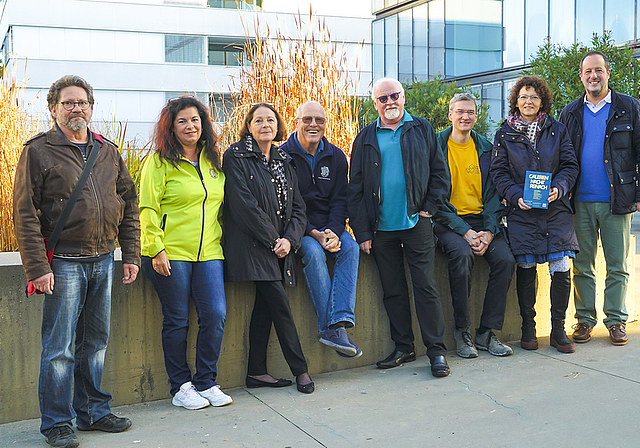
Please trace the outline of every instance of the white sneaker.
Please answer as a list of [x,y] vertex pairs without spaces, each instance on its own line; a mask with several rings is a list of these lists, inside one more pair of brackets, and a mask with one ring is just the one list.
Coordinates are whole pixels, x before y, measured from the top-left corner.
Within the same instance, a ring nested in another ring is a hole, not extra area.
[[209,406],[209,401],[198,393],[190,381],[181,385],[180,389],[174,396],[171,403],[175,406],[180,406],[192,410],[200,409]]
[[229,404],[233,401],[231,397],[222,392],[219,385],[216,385],[204,391],[196,391],[200,396],[208,400],[211,405],[216,407],[223,406]]

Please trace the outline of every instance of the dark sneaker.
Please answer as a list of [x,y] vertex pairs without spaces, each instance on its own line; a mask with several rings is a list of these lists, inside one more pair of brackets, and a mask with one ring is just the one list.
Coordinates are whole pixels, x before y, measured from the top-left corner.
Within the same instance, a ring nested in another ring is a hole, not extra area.
[[493,332],[489,330],[483,334],[476,333],[475,341],[475,345],[478,349],[488,351],[491,355],[498,356],[508,356],[513,353],[512,349],[508,345],[501,343]]
[[354,341],[349,338],[348,337],[349,342],[355,347],[356,347],[356,354],[351,356],[347,355],[344,354],[336,350],[336,352],[340,357],[348,359],[355,359],[360,357],[363,353],[362,351]]
[[456,351],[457,355],[463,358],[474,358],[478,357],[478,352],[475,346],[470,333],[468,327],[463,329],[454,329],[454,337],[456,344],[457,349]]
[[97,430],[105,432],[113,433],[117,433],[122,432],[128,429],[132,426],[131,420],[127,418],[121,418],[116,416],[112,413],[109,413],[92,424],[92,425],[84,427],[78,426],[78,430],[83,431],[90,431]]
[[50,445],[55,447],[74,448],[78,447],[79,443],[76,436],[73,431],[69,426],[65,425],[58,426],[54,426],[48,433],[45,438],[46,442]]
[[339,328],[326,330],[320,338],[320,342],[347,356],[357,356],[357,346],[352,345],[344,327],[337,327]]

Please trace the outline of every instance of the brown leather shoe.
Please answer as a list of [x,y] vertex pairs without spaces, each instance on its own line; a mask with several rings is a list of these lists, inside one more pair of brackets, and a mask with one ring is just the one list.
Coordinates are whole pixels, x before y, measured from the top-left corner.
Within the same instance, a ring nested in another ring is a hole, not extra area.
[[592,332],[593,332],[593,328],[589,326],[589,324],[585,322],[580,322],[572,326],[574,330],[572,337],[573,341],[577,343],[584,343],[588,342],[591,338]]
[[618,346],[626,345],[628,343],[628,339],[625,328],[624,324],[620,323],[616,323],[608,327],[610,334],[610,339],[612,344]]

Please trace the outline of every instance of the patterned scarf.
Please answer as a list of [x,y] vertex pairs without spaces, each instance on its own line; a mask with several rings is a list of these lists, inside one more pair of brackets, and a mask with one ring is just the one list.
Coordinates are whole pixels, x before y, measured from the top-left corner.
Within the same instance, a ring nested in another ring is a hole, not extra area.
[[268,162],[261,150],[254,151],[253,146],[253,139],[250,134],[246,139],[246,150],[253,152],[256,154],[271,174],[275,180],[276,190],[279,208],[279,217],[284,220],[286,217],[286,207],[288,190],[288,186],[284,166],[284,162],[286,156],[283,150],[279,148],[275,148],[280,156],[280,160],[273,157],[272,156]]
[[539,136],[540,131],[546,119],[547,114],[541,111],[536,117],[533,122],[529,123],[523,119],[517,110],[515,113],[507,118],[507,123],[515,130],[524,134],[529,140],[534,148],[536,147],[537,139]]

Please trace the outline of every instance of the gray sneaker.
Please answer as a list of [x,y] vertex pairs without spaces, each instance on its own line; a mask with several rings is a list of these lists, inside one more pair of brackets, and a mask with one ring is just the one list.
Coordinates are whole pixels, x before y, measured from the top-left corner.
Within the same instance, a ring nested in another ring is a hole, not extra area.
[[339,327],[335,329],[327,329],[320,338],[319,341],[324,344],[347,356],[357,356],[357,346],[352,345],[344,327]]
[[485,332],[487,333],[481,334],[476,333],[475,342],[476,347],[481,350],[488,351],[491,355],[498,356],[508,356],[514,353],[513,352],[512,349],[508,346],[499,341],[495,334],[491,331]]
[[474,358],[478,357],[478,352],[475,346],[470,333],[468,327],[460,330],[456,328],[454,331],[454,337],[456,342],[457,350],[457,355],[463,358]]

